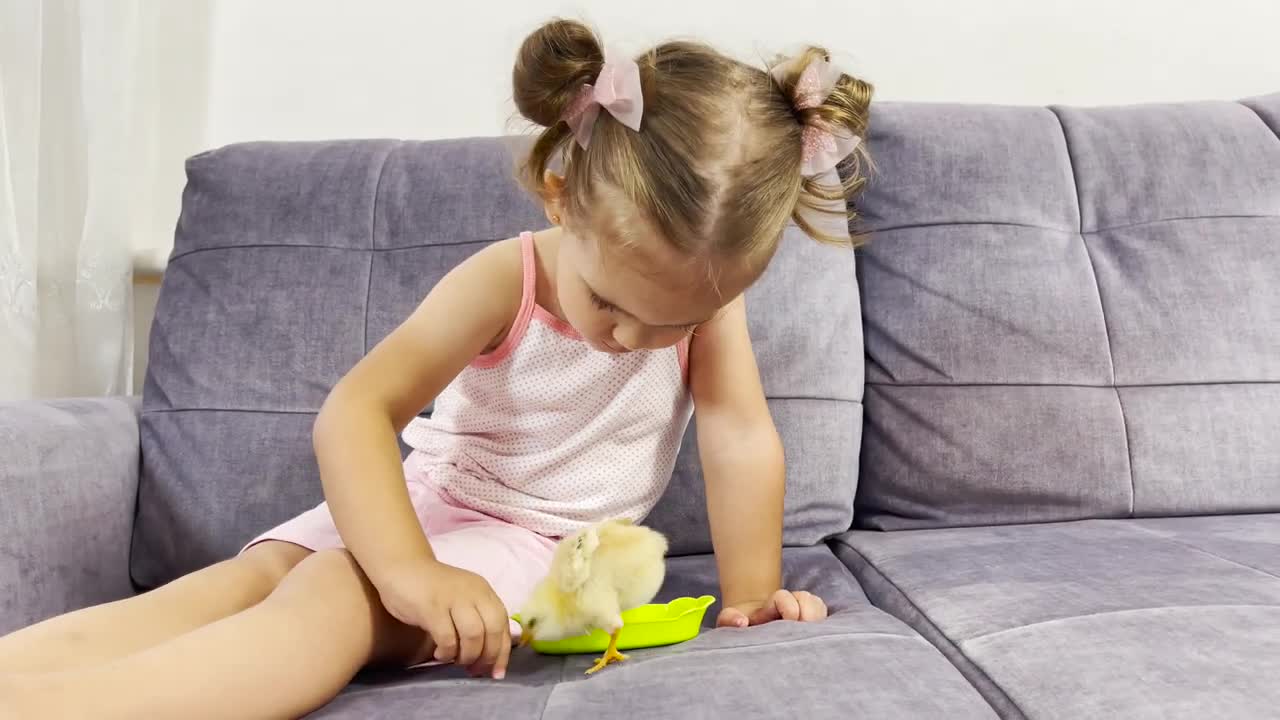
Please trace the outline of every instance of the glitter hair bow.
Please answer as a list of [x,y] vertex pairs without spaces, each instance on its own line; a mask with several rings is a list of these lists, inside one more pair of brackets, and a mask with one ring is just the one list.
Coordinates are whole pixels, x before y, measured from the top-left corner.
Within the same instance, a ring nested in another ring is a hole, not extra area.
[[[828,172],[856,149],[861,142],[861,138],[839,128],[834,128],[820,120],[805,124],[802,136],[802,159],[801,174],[806,177],[813,177]],[[798,111],[819,107],[830,95],[841,74],[840,70],[834,67],[824,59],[818,58],[809,63],[801,73],[796,83],[792,96],[793,107]],[[792,62],[786,62],[772,69],[772,75],[780,84],[791,68]]]
[[602,107],[619,122],[634,131],[639,131],[643,110],[643,99],[638,64],[630,58],[616,59],[607,52],[605,62],[594,84],[586,82],[564,112],[561,119],[567,124],[579,145],[584,148],[588,147],[595,122]]

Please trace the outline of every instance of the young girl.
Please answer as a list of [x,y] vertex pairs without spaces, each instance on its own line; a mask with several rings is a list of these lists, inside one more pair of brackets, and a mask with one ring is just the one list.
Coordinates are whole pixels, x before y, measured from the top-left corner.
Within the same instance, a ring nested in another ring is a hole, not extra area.
[[[738,628],[779,619],[809,621],[825,618],[826,606],[812,594],[780,588],[784,458],[763,394],[749,339],[742,293],[763,273],[790,219],[820,239],[809,210],[843,197],[860,183],[856,159],[843,184],[823,185],[838,161],[855,156],[867,122],[871,86],[831,69],[823,51],[813,48],[765,73],[695,43],[665,42],[633,61],[605,54],[591,31],[576,22],[554,21],[525,39],[514,70],[514,98],[523,116],[544,127],[526,162],[526,180],[543,202],[551,228],[491,245],[446,275],[411,316],[336,384],[315,421],[314,441],[326,503],[260,536],[238,556],[131,599],[70,613],[0,639],[0,717],[295,717],[325,704],[365,665],[451,662],[501,680],[516,631],[507,620],[548,567],[554,541],[589,523],[618,516],[641,521],[664,492],[692,407],[697,409],[698,440],[724,607],[717,624]],[[399,431],[415,450],[402,465],[395,438]],[[414,419],[434,399],[432,418]]]

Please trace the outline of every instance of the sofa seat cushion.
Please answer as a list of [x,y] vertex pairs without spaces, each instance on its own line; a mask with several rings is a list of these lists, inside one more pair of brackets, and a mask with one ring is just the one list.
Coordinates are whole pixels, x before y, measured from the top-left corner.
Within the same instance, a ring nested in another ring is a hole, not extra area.
[[913,626],[940,647],[1005,717],[1050,718],[1116,717],[1133,718],[1272,718],[1280,702],[1280,536],[1280,514],[1138,520],[1099,520],[1068,523],[881,533],[855,530],[834,542],[837,554],[851,567],[872,601]]
[[[993,711],[958,671],[925,639],[898,620],[870,605],[854,578],[826,547],[788,549],[784,557],[787,585],[816,592],[827,600],[833,615],[826,622],[805,624],[784,622],[748,629],[705,630],[699,637],[682,645],[629,652],[631,660],[590,677],[583,675],[594,659],[588,656],[544,657],[525,650],[515,651],[506,681],[471,680],[456,668],[437,668],[363,676],[314,718],[399,718],[452,716],[546,719],[596,717],[655,718],[712,718],[841,717],[854,710],[864,717],[995,718]],[[717,594],[714,558],[708,555],[670,559],[667,584],[659,600],[688,595]],[[704,624],[712,627],[719,605],[710,608]]]

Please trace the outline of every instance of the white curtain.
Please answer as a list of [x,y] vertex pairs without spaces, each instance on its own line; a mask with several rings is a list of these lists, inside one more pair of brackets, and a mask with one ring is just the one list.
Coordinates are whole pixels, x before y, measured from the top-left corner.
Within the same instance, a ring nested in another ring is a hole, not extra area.
[[[157,223],[155,168],[159,160],[181,168],[181,157],[168,157],[156,148],[156,137],[173,137],[160,115],[163,84],[156,81],[167,59],[157,56],[164,16],[182,12],[182,3],[121,0],[0,0],[0,400],[39,397],[133,394],[132,250],[155,240],[138,236],[166,226],[171,233],[172,217]],[[166,188],[175,199],[161,204],[165,213],[175,206],[180,186]],[[199,5],[185,9],[203,12]]]

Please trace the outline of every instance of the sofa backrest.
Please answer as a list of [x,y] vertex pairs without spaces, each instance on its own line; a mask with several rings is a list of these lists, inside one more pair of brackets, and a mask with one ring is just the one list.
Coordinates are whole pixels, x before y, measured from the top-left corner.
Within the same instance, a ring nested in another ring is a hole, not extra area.
[[1088,109],[886,104],[875,110],[871,146],[880,172],[859,204],[873,238],[858,254],[867,361],[866,424],[857,507],[858,525],[886,529],[1067,520],[1080,518],[1280,511],[1280,146],[1280,94],[1250,100]]
[[[147,588],[229,555],[256,534],[323,499],[309,435],[313,417],[333,383],[412,310],[444,272],[491,241],[545,226],[545,217],[513,180],[512,143],[497,139],[424,142],[371,141],[243,144],[206,152],[189,160],[181,215],[154,322],[141,423],[143,466],[131,565],[135,582]],[[767,392],[789,456],[788,543],[809,544],[850,527],[856,480],[862,392],[861,338],[853,252],[821,246],[790,229],[769,271],[749,293],[751,325]],[[710,550],[700,473],[691,429],[668,493],[649,522],[669,534],[677,554]]]

